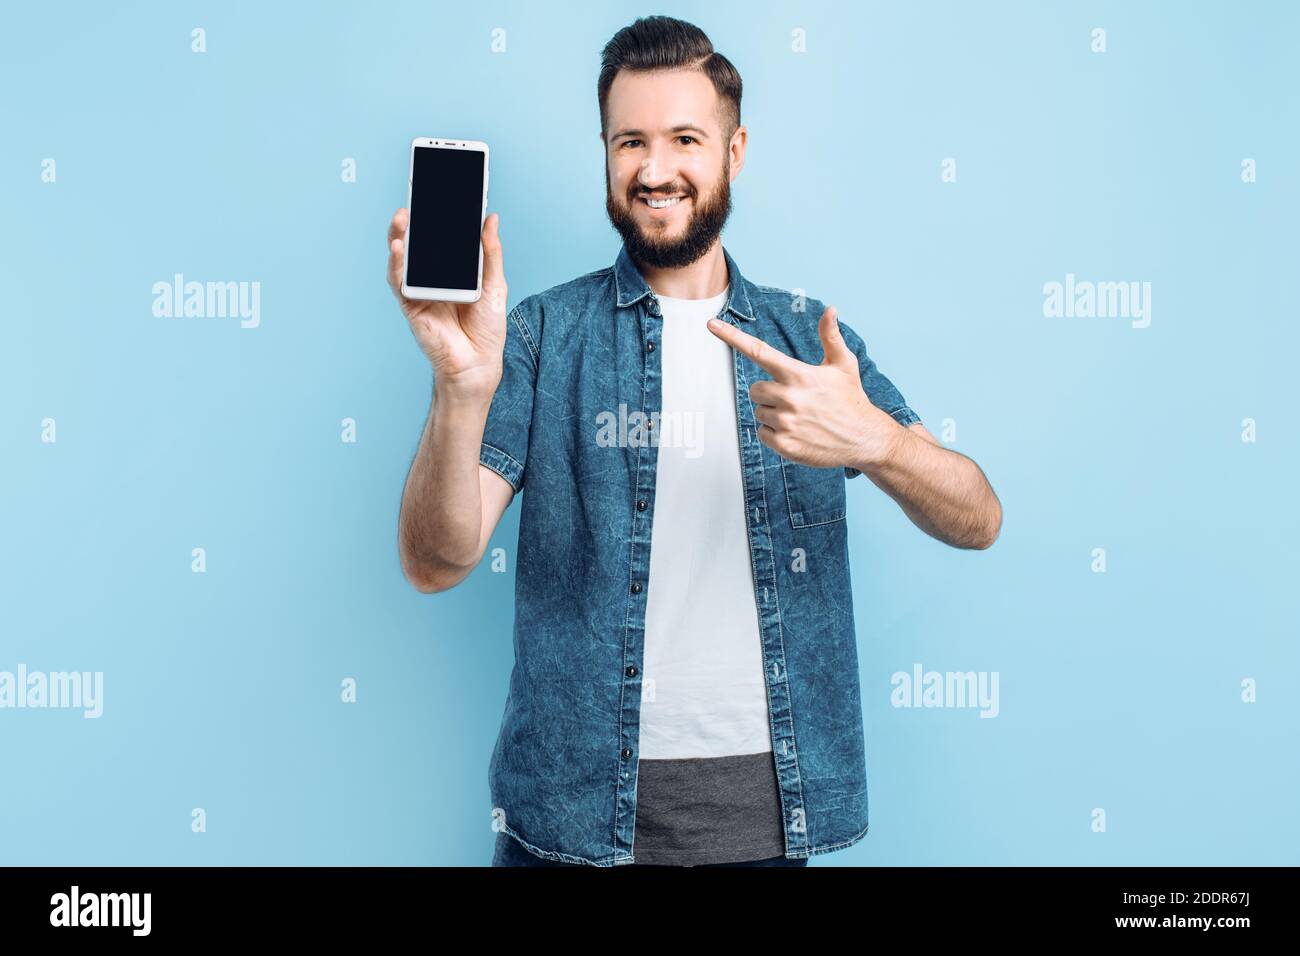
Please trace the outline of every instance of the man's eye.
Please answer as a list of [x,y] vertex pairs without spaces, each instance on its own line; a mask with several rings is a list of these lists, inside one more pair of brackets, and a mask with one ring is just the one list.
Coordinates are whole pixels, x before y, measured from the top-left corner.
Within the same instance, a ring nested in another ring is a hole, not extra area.
[[687,135],[683,135],[678,138],[689,142],[687,144],[695,142],[694,137]]
[[620,144],[620,148],[625,148],[631,145],[640,143],[640,140],[627,140]]

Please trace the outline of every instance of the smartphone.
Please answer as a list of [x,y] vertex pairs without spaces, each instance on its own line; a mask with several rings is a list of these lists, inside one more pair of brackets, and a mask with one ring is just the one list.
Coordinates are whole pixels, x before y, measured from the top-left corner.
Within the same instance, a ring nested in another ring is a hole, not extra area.
[[412,299],[464,302],[476,302],[482,295],[482,255],[481,232],[487,208],[489,147],[483,142],[418,137],[412,141],[407,209],[409,213],[401,294]]

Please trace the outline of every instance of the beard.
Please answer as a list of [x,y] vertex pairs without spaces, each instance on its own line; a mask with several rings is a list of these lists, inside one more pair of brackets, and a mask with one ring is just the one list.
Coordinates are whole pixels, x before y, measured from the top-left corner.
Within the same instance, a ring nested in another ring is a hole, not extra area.
[[658,238],[644,231],[633,215],[633,204],[640,201],[635,197],[644,190],[638,180],[634,182],[624,202],[615,202],[610,187],[608,165],[606,169],[607,192],[606,209],[611,223],[621,236],[632,259],[641,265],[658,269],[670,269],[687,267],[706,254],[720,234],[731,212],[729,161],[727,156],[719,182],[701,202],[696,190],[689,187],[675,190],[691,200],[692,212],[681,235],[676,238]]

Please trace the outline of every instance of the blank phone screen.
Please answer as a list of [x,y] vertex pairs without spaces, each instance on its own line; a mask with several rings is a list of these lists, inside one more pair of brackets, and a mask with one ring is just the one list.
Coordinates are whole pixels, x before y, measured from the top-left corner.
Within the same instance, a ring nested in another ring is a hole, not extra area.
[[480,238],[482,220],[485,153],[478,150],[416,146],[414,153],[407,258],[407,285],[415,287],[464,290],[477,290]]

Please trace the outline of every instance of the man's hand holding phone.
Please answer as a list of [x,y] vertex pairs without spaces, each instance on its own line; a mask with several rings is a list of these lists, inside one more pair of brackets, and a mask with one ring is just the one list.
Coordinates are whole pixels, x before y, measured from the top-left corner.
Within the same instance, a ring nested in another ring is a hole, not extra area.
[[[451,302],[407,298],[401,293],[409,210],[401,207],[393,216],[388,233],[388,280],[420,348],[433,366],[436,388],[447,398],[489,402],[500,380],[506,334],[507,286],[504,273],[502,246],[499,235],[499,215],[491,212],[484,221],[481,234],[483,254],[483,293],[475,302]],[[422,228],[437,228],[426,222]]]

